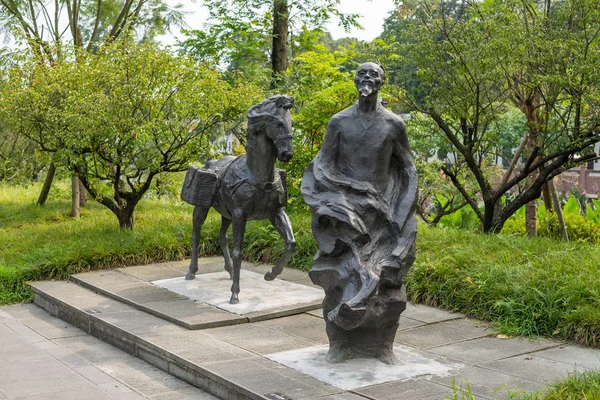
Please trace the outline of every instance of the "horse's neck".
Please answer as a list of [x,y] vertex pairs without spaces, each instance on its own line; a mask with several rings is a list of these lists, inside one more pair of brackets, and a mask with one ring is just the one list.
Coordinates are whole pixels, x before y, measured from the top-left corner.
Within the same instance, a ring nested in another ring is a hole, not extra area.
[[258,181],[265,182],[270,182],[274,181],[274,166],[276,157],[273,153],[272,147],[272,143],[264,132],[256,132],[247,136],[246,155],[246,163],[249,170]]

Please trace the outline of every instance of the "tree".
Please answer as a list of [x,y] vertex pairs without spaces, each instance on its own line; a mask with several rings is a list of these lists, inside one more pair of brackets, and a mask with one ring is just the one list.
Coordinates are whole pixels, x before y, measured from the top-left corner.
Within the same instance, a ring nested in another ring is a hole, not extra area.
[[281,73],[286,71],[290,60],[297,53],[293,50],[294,42],[294,35],[304,31],[322,28],[332,16],[337,16],[344,27],[358,26],[357,14],[342,14],[337,9],[340,0],[316,0],[308,2],[299,0],[230,0],[226,1],[216,0],[208,0],[204,3],[209,9],[210,17],[207,29],[187,31],[188,38],[179,44],[184,52],[200,60],[228,64],[231,69],[242,70],[251,76],[272,79],[281,83]]
[[[4,34],[13,33],[16,38],[24,40],[40,62],[55,65],[63,59],[65,52],[71,46],[93,52],[97,51],[103,43],[114,41],[124,32],[136,32],[140,41],[147,41],[157,33],[162,33],[173,24],[182,24],[182,13],[179,11],[181,4],[170,8],[165,0],[99,0],[95,1],[67,0],[56,0],[49,2],[38,0],[0,0],[0,23],[6,27],[12,27],[12,31],[5,29]],[[43,205],[50,190],[56,168],[52,161],[49,166],[45,182],[38,200],[38,205]],[[72,201],[72,208],[78,208],[79,198],[73,196]]]
[[31,85],[22,89],[13,99],[13,111],[30,132],[30,136],[43,150],[53,154],[56,162],[77,174],[92,197],[112,211],[117,217],[121,228],[134,228],[133,211],[158,174],[186,170],[190,161],[208,158],[210,132],[231,120],[236,121],[257,98],[257,89],[240,81],[234,84],[226,83],[215,69],[172,54],[152,44],[136,45],[129,41],[119,41],[102,49],[95,55],[83,52],[79,54],[77,63],[62,63],[52,68],[38,64],[33,65]]
[[[416,18],[418,23],[410,24],[402,34],[408,37],[398,42],[397,52],[409,75],[399,76],[403,91],[396,93],[405,106],[428,115],[437,124],[437,131],[454,149],[458,157],[452,165],[441,168],[480,219],[484,232],[498,232],[508,217],[525,204],[540,197],[543,184],[567,169],[597,157],[588,148],[599,140],[600,116],[597,107],[600,86],[599,71],[589,66],[598,64],[600,55],[600,12],[592,0],[570,0],[557,3],[546,11],[544,25],[553,29],[538,29],[532,34],[531,15],[540,12],[546,2],[525,1],[467,1],[465,11],[459,17],[448,11],[448,1],[419,1],[419,6],[402,18]],[[518,169],[504,184],[496,185],[490,159],[498,150],[497,142],[505,134],[499,129],[501,116],[510,110],[512,97],[516,95],[513,78],[524,73],[523,86],[539,87],[539,105],[533,106],[544,111],[544,123],[536,125],[537,142],[527,153]],[[476,187],[469,187],[460,176],[466,172],[467,178],[476,180]],[[415,70],[419,79],[417,91],[410,87],[413,80]]]

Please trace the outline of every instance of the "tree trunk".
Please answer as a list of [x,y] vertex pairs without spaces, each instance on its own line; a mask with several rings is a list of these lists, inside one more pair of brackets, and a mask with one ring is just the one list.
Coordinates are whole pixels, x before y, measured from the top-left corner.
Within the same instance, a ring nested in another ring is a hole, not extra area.
[[[526,232],[528,237],[537,237],[537,218],[536,213],[537,207],[537,203],[534,199],[526,205],[526,217],[525,221],[526,227]],[[535,151],[537,144],[536,138],[534,133],[530,132],[529,137],[529,148],[531,152]],[[534,180],[536,176],[536,171],[528,177],[530,183]]]
[[87,191],[80,179],[79,182],[79,198],[80,206],[85,206],[87,203]]
[[131,204],[127,203],[125,207],[119,210],[119,212],[117,215],[119,221],[120,229],[133,229],[134,225],[134,221],[133,214],[135,206],[135,203]]
[[71,217],[76,218],[80,218],[80,182],[78,176],[73,172],[72,179],[72,198]]
[[272,52],[271,56],[273,76],[274,80],[272,85],[276,86],[282,72],[286,72],[288,65],[287,54],[288,28],[289,24],[288,17],[288,5],[287,0],[274,0],[273,27]]
[[45,205],[48,195],[52,185],[53,179],[56,171],[56,167],[52,161],[49,166],[45,181],[43,186],[36,204],[40,206]]
[[527,237],[533,238],[537,236],[537,219],[536,215],[537,209],[537,205],[535,201],[533,201],[526,204],[526,227]]
[[562,208],[558,196],[558,194],[554,185],[554,181],[551,180],[547,182],[551,196],[557,216],[562,236],[564,241],[568,243],[568,235],[565,222],[563,213],[562,212]]
[[543,198],[544,204],[548,212],[553,212],[553,208],[552,197],[550,186],[550,182],[545,182],[542,188]]

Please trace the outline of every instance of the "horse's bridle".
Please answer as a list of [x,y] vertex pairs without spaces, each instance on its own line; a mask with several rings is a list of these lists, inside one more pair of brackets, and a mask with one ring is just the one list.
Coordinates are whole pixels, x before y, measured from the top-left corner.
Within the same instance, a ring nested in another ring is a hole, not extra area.
[[284,134],[286,135],[282,135],[276,136],[273,140],[274,144],[277,145],[278,143],[279,142],[286,139],[290,139],[294,136],[291,134]]

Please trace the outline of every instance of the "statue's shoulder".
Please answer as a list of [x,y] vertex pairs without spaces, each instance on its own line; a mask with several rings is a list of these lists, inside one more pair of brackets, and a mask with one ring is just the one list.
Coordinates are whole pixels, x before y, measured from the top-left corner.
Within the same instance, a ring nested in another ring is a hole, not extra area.
[[392,124],[399,129],[405,129],[405,124],[403,119],[398,115],[388,110],[383,107],[381,107],[382,113],[383,116],[388,123]]
[[356,113],[355,108],[357,107],[357,103],[356,103],[351,106],[337,113],[332,116],[329,123],[332,124],[336,124],[348,119],[352,119],[356,118]]

